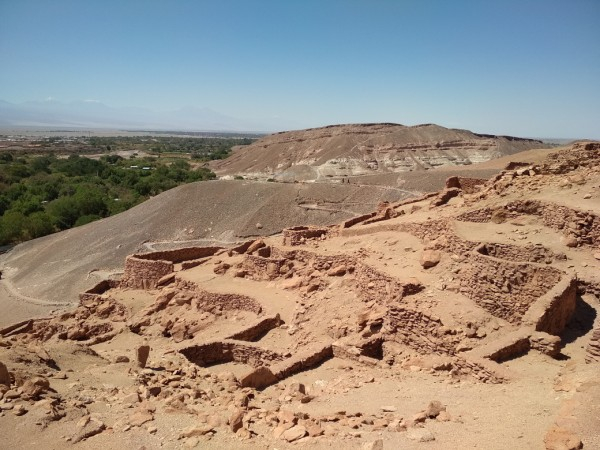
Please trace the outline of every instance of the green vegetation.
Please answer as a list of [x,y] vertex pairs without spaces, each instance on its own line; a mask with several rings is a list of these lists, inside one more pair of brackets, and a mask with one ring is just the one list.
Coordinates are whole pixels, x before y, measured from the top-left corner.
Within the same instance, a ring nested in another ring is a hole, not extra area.
[[[85,224],[126,210],[154,195],[184,183],[213,179],[216,175],[205,167],[194,168],[183,158],[134,157],[125,159],[115,154],[106,154],[97,159],[93,159],[74,154],[67,157],[59,157],[53,154],[42,156],[16,156],[10,153],[0,153],[0,245],[15,243],[43,236],[58,231]],[[122,144],[112,138],[97,138],[104,151],[113,151]],[[206,158],[219,157],[219,152],[213,153],[209,152],[204,154]]]

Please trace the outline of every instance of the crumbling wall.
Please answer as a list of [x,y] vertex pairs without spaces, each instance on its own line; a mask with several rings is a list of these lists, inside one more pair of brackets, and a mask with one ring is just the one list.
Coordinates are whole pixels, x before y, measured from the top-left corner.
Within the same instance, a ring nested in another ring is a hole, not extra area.
[[449,177],[446,181],[446,188],[457,188],[461,189],[464,193],[469,194],[473,193],[478,191],[481,186],[485,184],[489,180],[479,178],[461,177],[455,176],[453,177]]
[[316,344],[301,350],[289,358],[276,362],[269,366],[263,366],[252,370],[240,378],[240,383],[242,387],[251,387],[257,389],[262,389],[280,381],[299,372],[310,369],[333,357],[333,353],[331,344]]
[[246,341],[255,341],[259,339],[271,330],[281,325],[283,322],[278,313],[276,315],[260,319],[254,323],[239,331],[229,336],[226,339]]
[[174,266],[173,262],[162,260],[154,260],[141,258],[136,255],[126,257],[124,273],[121,282],[121,287],[137,289],[152,289],[156,287],[159,280],[164,276],[174,271]]
[[373,213],[370,213],[355,217],[346,221],[342,222],[341,227],[342,228],[344,229],[349,228],[355,225],[373,217],[378,213],[374,212],[371,212]]
[[223,250],[223,247],[187,247],[171,250],[159,251],[148,253],[133,255],[140,259],[151,260],[162,260],[169,261],[173,263],[180,263],[184,261],[199,259],[215,255],[218,251]]
[[297,227],[283,229],[283,244],[286,245],[293,246],[300,245],[307,240],[316,239],[323,239],[331,234],[332,228],[299,226]]
[[79,295],[80,302],[87,300],[91,300],[96,299],[103,294],[109,290],[117,287],[121,284],[119,280],[112,280],[103,280],[98,283],[89,289]]
[[523,316],[534,302],[557,284],[561,277],[561,272],[555,268],[524,263],[515,263],[471,252],[469,265],[460,272],[460,292],[471,298],[474,302],[495,316],[516,324],[520,323]]
[[233,341],[224,340],[222,341],[215,341],[186,347],[179,350],[189,361],[202,367],[206,367],[229,362],[238,362],[247,364],[253,367],[259,367],[274,361],[280,361],[284,359],[282,356],[276,353],[248,343],[243,344]]
[[460,221],[486,223],[490,221],[494,212],[500,209],[504,210],[508,218],[523,214],[539,216],[545,226],[575,238],[578,245],[600,246],[600,217],[590,212],[570,208],[566,206],[535,200],[518,200],[497,208],[482,208],[460,215],[456,219]]
[[183,290],[187,290],[190,295],[190,303],[198,310],[208,311],[221,310],[243,310],[259,314],[263,311],[260,302],[249,296],[227,293],[210,292],[202,289],[195,282],[178,279],[176,283],[176,288]]
[[587,347],[586,360],[587,363],[596,363],[600,362],[600,326],[598,326],[593,329],[592,335]]
[[495,258],[508,260],[518,262],[537,262],[535,263],[551,262],[556,255],[550,250],[540,245],[530,245],[522,247],[508,244],[488,243],[483,243],[474,250],[485,256],[491,256]]
[[533,325],[536,331],[542,331],[554,335],[558,335],[562,332],[574,313],[576,307],[577,285],[577,280],[575,276],[564,274],[561,280],[557,281],[554,286],[533,304],[523,319],[523,322]]
[[387,340],[391,340],[408,346],[420,353],[426,354],[455,355],[455,347],[458,342],[454,336],[444,334],[443,325],[440,319],[427,315],[421,312],[397,306],[393,306],[388,309],[384,324],[383,332]]

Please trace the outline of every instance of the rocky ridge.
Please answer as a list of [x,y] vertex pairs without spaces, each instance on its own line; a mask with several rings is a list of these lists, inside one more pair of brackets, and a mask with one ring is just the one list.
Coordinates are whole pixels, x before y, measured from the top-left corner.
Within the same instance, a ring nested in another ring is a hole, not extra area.
[[214,169],[221,175],[239,174],[262,177],[271,177],[284,181],[303,181],[333,179],[379,173],[418,171],[443,166],[459,166],[482,162],[528,149],[545,147],[541,141],[513,137],[476,134],[465,130],[449,129],[431,124],[408,126],[396,124],[356,124],[352,125],[338,125],[312,129],[279,133],[265,137],[249,146],[238,149],[230,158],[214,163]]

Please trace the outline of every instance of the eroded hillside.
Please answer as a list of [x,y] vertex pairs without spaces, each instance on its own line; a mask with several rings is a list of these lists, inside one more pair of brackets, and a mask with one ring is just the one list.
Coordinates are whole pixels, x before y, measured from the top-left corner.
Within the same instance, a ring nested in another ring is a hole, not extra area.
[[464,130],[449,129],[431,124],[412,126],[405,126],[397,124],[358,124],[354,125],[339,125],[273,134],[237,151],[227,159],[213,164],[218,174],[247,174],[253,176],[273,177],[287,181],[299,181],[318,180],[379,173],[416,171],[443,166],[459,166],[486,161],[530,149],[545,147],[541,141],[503,136],[481,135]]

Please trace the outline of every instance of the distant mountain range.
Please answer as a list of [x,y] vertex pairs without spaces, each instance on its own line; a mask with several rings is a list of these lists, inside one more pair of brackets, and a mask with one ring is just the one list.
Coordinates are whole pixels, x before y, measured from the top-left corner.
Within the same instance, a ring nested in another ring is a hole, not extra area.
[[40,101],[33,101],[15,104],[0,100],[0,126],[33,127],[47,126],[54,127],[101,128],[114,129],[151,130],[235,131],[270,131],[275,127],[263,123],[239,119],[222,114],[208,108],[186,107],[180,109],[165,111],[155,111],[143,108],[126,107],[120,108],[111,107],[97,101],[84,101],[62,102],[54,100]]

